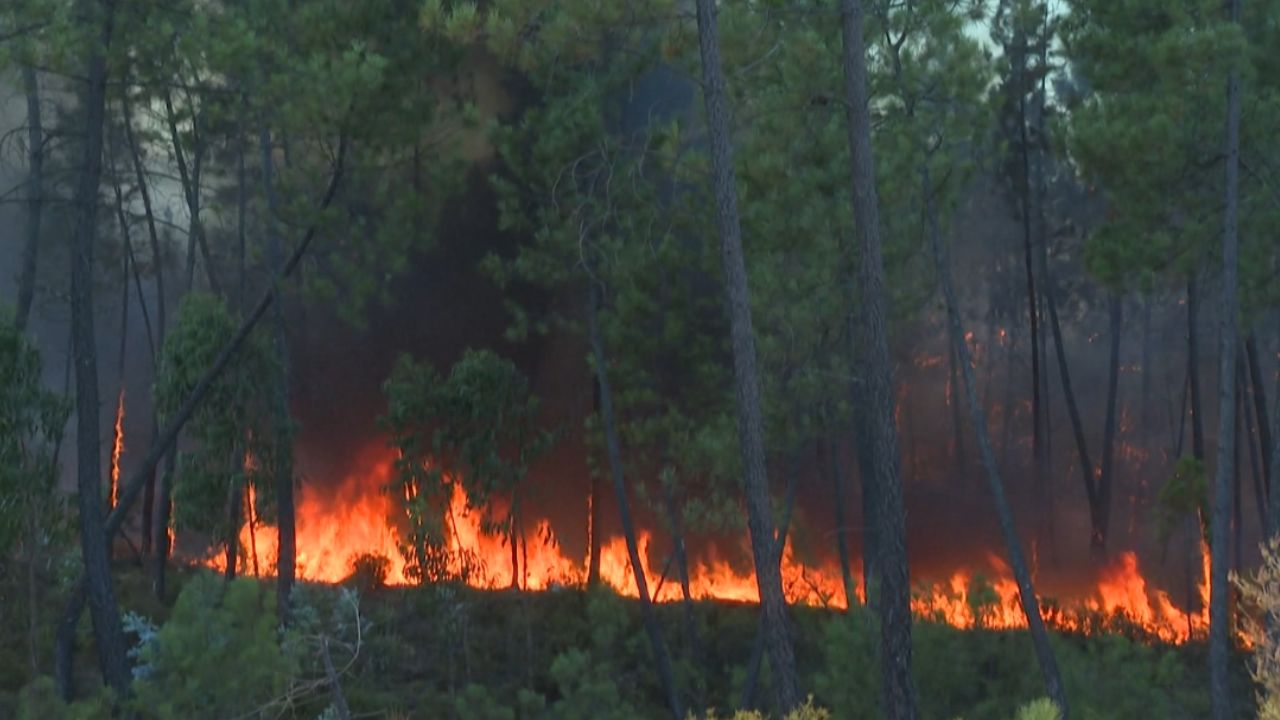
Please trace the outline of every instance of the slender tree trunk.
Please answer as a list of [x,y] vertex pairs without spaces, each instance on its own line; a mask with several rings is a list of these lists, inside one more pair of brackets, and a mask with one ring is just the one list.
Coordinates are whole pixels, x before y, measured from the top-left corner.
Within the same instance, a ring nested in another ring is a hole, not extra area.
[[1108,535],[1114,474],[1114,447],[1116,435],[1121,336],[1123,321],[1123,302],[1119,293],[1113,293],[1109,302],[1110,346],[1107,399],[1101,466],[1097,492],[1097,507],[1091,509],[1093,529],[1091,546],[1098,559],[1105,559]]
[[1052,274],[1049,269],[1047,248],[1042,245],[1038,248],[1044,300],[1047,305],[1060,380],[1074,438],[1081,472],[1089,505],[1092,525],[1090,540],[1090,546],[1095,558],[1105,551],[1105,532],[1100,532],[1098,520],[1102,517],[1102,498],[1094,473],[1094,466],[1090,457],[1081,416],[1073,388],[1060,321],[1057,309],[1055,287]]
[[761,604],[762,622],[780,712],[785,714],[800,703],[793,644],[778,562],[771,550],[775,532],[767,477],[763,422],[755,343],[741,234],[725,84],[721,62],[715,0],[696,0],[698,30],[711,156],[717,223],[720,234],[727,309],[730,323],[740,450],[742,457],[749,530]]
[[[1266,479],[1269,475],[1262,465],[1269,462],[1269,458],[1264,459],[1262,449],[1265,445],[1260,446],[1255,430],[1254,406],[1246,402],[1242,409],[1242,415],[1244,422],[1244,436],[1247,440],[1247,451],[1255,504],[1259,519],[1259,526],[1262,537],[1270,537],[1271,533],[1268,527],[1266,510],[1267,504],[1267,496]],[[1247,373],[1244,356],[1240,354],[1237,361],[1237,391],[1243,398],[1248,390],[1246,383]]]
[[104,533],[99,434],[99,398],[93,310],[93,257],[97,236],[98,194],[102,165],[107,70],[105,54],[112,38],[114,3],[107,0],[96,3],[84,2],[83,7],[101,27],[88,52],[88,86],[84,97],[85,125],[83,163],[75,192],[76,215],[71,258],[73,353],[75,357],[78,501],[81,529],[81,542],[91,617],[103,680],[122,697],[127,695],[130,681],[124,641],[107,553],[110,534]]
[[859,344],[862,353],[868,415],[865,422],[873,461],[873,476],[863,480],[876,486],[880,552],[880,579],[881,656],[886,714],[889,720],[914,720],[917,714],[915,690],[911,672],[912,663],[910,593],[904,505],[898,467],[898,440],[895,426],[892,372],[888,343],[880,221],[872,150],[863,33],[863,9],[860,0],[842,0],[843,67],[851,163],[850,168],[855,226],[859,242],[859,287],[861,292]]
[[857,379],[854,384],[853,396],[854,410],[854,441],[859,473],[861,500],[863,579],[864,602],[871,610],[878,610],[879,606],[881,572],[880,567],[881,560],[879,536],[881,531],[878,510],[880,503],[876,481],[875,460],[869,442],[869,402],[863,379]]
[[1154,424],[1154,416],[1151,410],[1151,388],[1152,374],[1151,331],[1152,299],[1149,294],[1143,296],[1143,319],[1141,357],[1141,397],[1140,420],[1142,428],[1139,434],[1140,441],[1143,447],[1150,447],[1152,435],[1151,429]]
[[1032,216],[1033,212],[1029,138],[1027,117],[1025,81],[1027,58],[1025,33],[1019,30],[1016,38],[1018,70],[1018,106],[1021,173],[1020,184],[1020,213],[1023,235],[1023,250],[1026,280],[1029,324],[1032,341],[1029,346],[1031,358],[1032,377],[1033,455],[1038,484],[1043,483],[1046,457],[1044,445],[1045,417],[1041,402],[1041,376],[1039,344],[1040,336],[1038,298],[1033,267],[1033,247]]
[[[296,521],[294,501],[294,484],[291,448],[285,447],[276,451],[277,465],[275,474],[278,515],[277,606],[281,621],[286,624],[289,618],[290,600],[296,572]],[[275,349],[281,370],[276,389],[275,406],[275,422],[278,441],[287,445],[291,439],[289,355],[283,304],[284,299],[281,295],[274,304],[273,324]],[[265,123],[259,133],[259,149],[261,157],[264,191],[267,203],[267,224],[268,254],[276,284],[283,277],[285,268],[276,216],[278,205],[274,183],[274,164],[270,132]]]
[[[166,88],[163,93],[167,121],[176,162],[189,214],[189,233],[186,263],[186,286],[189,293],[194,286],[196,252],[203,253],[206,278],[214,295],[221,295],[221,289],[213,267],[204,232],[204,227],[200,217],[201,209],[201,166],[205,150],[199,132],[193,132],[194,140],[192,164],[188,164],[177,126],[177,120],[170,91]],[[199,117],[193,118],[193,125],[198,128]]]
[[[1240,131],[1240,73],[1233,65],[1228,74],[1226,132],[1226,178],[1224,230],[1222,246],[1222,293],[1219,314],[1220,329],[1219,378],[1219,430],[1217,440],[1217,463],[1213,494],[1211,530],[1211,559],[1210,634],[1209,651],[1211,708],[1214,720],[1230,720],[1233,716],[1229,681],[1230,667],[1229,556],[1231,500],[1231,479],[1234,473],[1235,406],[1234,401],[1237,342],[1238,186]],[[1239,24],[1241,0],[1229,0],[1230,21]]]
[[651,646],[661,682],[666,693],[668,706],[675,720],[684,720],[684,712],[671,664],[649,593],[643,563],[641,559],[626,492],[621,452],[616,429],[603,342],[597,318],[599,292],[593,280],[589,280],[588,313],[588,326],[600,402],[600,412],[603,422],[608,460],[621,522],[641,606],[643,621]]
[[[1272,459],[1266,449],[1272,446],[1272,435],[1273,427],[1270,421],[1268,410],[1268,403],[1259,356],[1258,346],[1255,334],[1250,332],[1245,341],[1245,352],[1248,365],[1248,374],[1253,404],[1253,411],[1258,425],[1258,440],[1262,449],[1262,473],[1264,477],[1271,477]],[[1263,525],[1263,531],[1268,536],[1273,532],[1273,528]]]
[[42,223],[44,183],[44,136],[40,103],[40,89],[36,69],[30,65],[23,65],[21,72],[27,111],[27,157],[28,167],[26,213],[26,236],[22,254],[22,269],[19,277],[15,324],[20,334],[24,331],[30,315],[33,302]]
[[[127,88],[121,90],[122,120],[127,144],[139,193],[143,202],[144,216],[149,237],[157,302],[156,341],[153,354],[157,361],[165,340],[167,319],[164,264],[158,232],[156,225],[150,191],[133,127],[133,115]],[[155,526],[154,521],[155,512],[156,472],[153,467],[147,478],[143,496],[142,520],[143,554],[150,554],[154,542],[155,547],[167,546],[168,530],[167,525]],[[154,406],[152,412],[152,444],[157,441],[159,430],[159,418]],[[167,552],[158,558],[159,569],[167,562]],[[163,581],[157,583],[153,576],[153,589],[163,586]],[[160,542],[159,533],[164,534],[164,543]]]
[[984,410],[979,400],[968,348],[963,342],[964,331],[953,281],[948,246],[941,240],[936,208],[934,204],[928,164],[922,170],[927,214],[937,272],[942,284],[954,351],[959,356],[963,382],[971,420],[979,446],[981,459],[986,471],[990,492],[994,500],[1007,555],[1019,589],[1019,597],[1030,631],[1035,651],[1050,699],[1057,705],[1063,720],[1069,717],[1067,695],[1040,610],[1030,571],[1026,562],[1011,510],[1007,500],[995,453],[990,442]]
[[1193,271],[1189,277],[1187,286],[1188,330],[1187,340],[1188,344],[1188,367],[1191,411],[1193,458],[1204,461],[1206,455],[1203,422],[1203,407],[1200,380],[1199,365],[1198,319],[1199,315],[1199,294],[1198,281]]
[[844,467],[841,461],[838,443],[834,441],[828,441],[826,445],[829,456],[828,461],[834,493],[834,514],[837,548],[842,580],[845,592],[846,606],[852,610],[857,601],[855,580],[852,575],[850,553],[848,549]]
[[600,583],[600,564],[603,541],[603,510],[602,506],[603,492],[600,472],[592,472],[590,477],[589,512],[589,552],[588,587],[597,587]]

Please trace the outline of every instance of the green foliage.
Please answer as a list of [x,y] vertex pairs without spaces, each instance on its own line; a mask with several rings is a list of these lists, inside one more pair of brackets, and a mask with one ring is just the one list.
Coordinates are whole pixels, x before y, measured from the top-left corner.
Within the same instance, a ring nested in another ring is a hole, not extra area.
[[65,520],[61,496],[56,487],[58,463],[53,451],[62,433],[70,408],[66,400],[44,388],[41,383],[41,364],[39,354],[17,330],[9,319],[0,317],[0,557],[8,557],[20,541],[29,552],[53,540]]
[[[402,356],[385,386],[389,410],[381,422],[391,435],[390,443],[398,449],[397,474],[389,489],[404,500],[410,529],[402,550],[410,561],[409,571],[422,581],[434,581],[478,570],[466,558],[457,558],[447,548],[447,523],[452,521],[450,510],[455,491],[465,491],[468,511],[480,513],[484,532],[503,536],[511,547],[521,540],[520,511],[525,496],[532,490],[523,483],[531,464],[550,448],[556,436],[537,427],[538,405],[526,379],[514,364],[490,351],[466,351],[444,379],[432,367]],[[506,500],[505,514],[494,518],[494,498]],[[513,567],[513,585],[519,580]]]
[[1049,698],[1041,698],[1030,703],[1022,707],[1018,712],[1016,720],[1061,720],[1062,715],[1060,710]]
[[[223,544],[238,544],[239,499],[248,486],[257,490],[259,516],[270,516],[276,453],[289,452],[289,437],[281,437],[273,418],[270,402],[279,373],[276,355],[260,334],[250,337],[214,383],[184,430],[195,446],[180,454],[180,468],[174,491],[175,525],[211,533]],[[175,413],[233,337],[239,325],[221,301],[209,295],[195,294],[188,296],[179,308],[177,323],[165,339],[155,388],[158,410],[163,418]]]
[[[804,704],[788,713],[783,720],[830,720],[831,714],[827,711],[814,705],[811,695]],[[731,716],[718,716],[714,710],[709,710],[701,720],[766,720],[766,716],[757,711],[739,711]],[[689,720],[700,720],[692,715],[688,715]]]
[[1210,536],[1209,530],[1210,514],[1208,510],[1208,479],[1205,463],[1201,460],[1188,456],[1179,459],[1170,478],[1160,490],[1157,499],[1157,537],[1165,543],[1177,529],[1178,525],[1189,516],[1197,517],[1202,539],[1208,544]]
[[76,701],[69,705],[63,702],[59,696],[53,679],[43,675],[24,687],[19,694],[15,720],[108,720],[113,717],[112,709],[114,705],[112,692],[104,686],[99,686],[92,697]]
[[211,574],[202,574],[188,583],[179,596],[169,618],[152,639],[140,647],[135,668],[134,707],[142,716],[162,720],[197,717],[238,717],[258,711],[283,698],[290,681],[299,671],[298,659],[283,651],[275,613],[275,594],[272,589],[244,577],[228,583]]

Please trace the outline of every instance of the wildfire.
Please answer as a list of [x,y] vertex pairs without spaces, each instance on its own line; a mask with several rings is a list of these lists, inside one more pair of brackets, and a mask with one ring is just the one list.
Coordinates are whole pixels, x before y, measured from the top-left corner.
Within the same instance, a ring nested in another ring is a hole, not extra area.
[[[394,585],[412,584],[396,529],[400,504],[384,490],[395,469],[386,452],[361,471],[336,486],[305,485],[299,493],[296,511],[297,576],[305,580],[336,583],[353,574],[353,560],[361,556],[380,556],[388,561],[386,583]],[[1200,609],[1179,609],[1164,591],[1150,585],[1133,552],[1122,553],[1098,572],[1094,583],[1063,603],[1045,602],[1041,612],[1047,624],[1063,631],[1090,632],[1100,621],[1117,618],[1152,637],[1176,644],[1205,636],[1208,628],[1209,550],[1201,544],[1203,576],[1199,583]],[[999,555],[987,554],[984,568],[959,568],[946,577],[916,586],[911,607],[918,617],[962,628],[1018,629],[1027,627],[1013,575]],[[466,555],[480,560],[466,581],[477,588],[512,587],[511,548],[503,537],[483,533],[480,513],[469,508],[467,496],[459,484],[455,484],[445,516],[452,556]],[[532,522],[519,546],[518,586],[532,591],[585,583],[587,559],[567,556],[557,542],[549,520]],[[755,603],[760,598],[752,569],[739,567],[712,547],[689,559],[689,591],[693,598]],[[788,539],[781,564],[785,595],[790,603],[839,609],[848,607],[841,572],[834,562],[807,564],[797,557]],[[641,529],[636,540],[650,590],[656,602],[675,602],[683,598],[683,588],[670,557],[653,564],[653,534]],[[275,532],[254,521],[252,488],[245,499],[250,508],[240,535],[241,549],[249,555],[247,566],[274,573],[278,540]],[[602,544],[600,571],[602,580],[624,596],[639,596],[624,538],[610,537]],[[865,594],[859,581],[851,590],[859,602]],[[207,561],[217,568],[221,554]]]
[[123,429],[125,392],[122,386],[118,395],[117,407],[113,431],[113,445],[110,462],[109,508],[114,508],[118,502],[120,470],[120,462],[124,447],[124,436]]

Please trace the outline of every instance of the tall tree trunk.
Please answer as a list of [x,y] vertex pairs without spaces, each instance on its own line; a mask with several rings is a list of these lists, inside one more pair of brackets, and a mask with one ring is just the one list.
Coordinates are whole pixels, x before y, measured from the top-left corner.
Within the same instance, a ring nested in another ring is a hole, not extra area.
[[1123,301],[1119,294],[1113,292],[1109,304],[1110,346],[1106,413],[1100,474],[1098,482],[1096,507],[1090,507],[1093,529],[1091,546],[1099,560],[1105,557],[1108,536],[1114,473],[1114,447],[1116,435],[1121,336],[1123,321]]
[[953,281],[948,247],[941,238],[936,208],[934,204],[928,164],[922,170],[926,208],[937,272],[942,284],[954,352],[959,356],[963,382],[971,419],[996,510],[1008,558],[1019,589],[1019,597],[1030,631],[1034,648],[1045,682],[1047,694],[1059,708],[1062,720],[1067,720],[1069,713],[1066,692],[1041,614],[1031,574],[1025,559],[987,428],[985,412],[979,400],[968,347],[962,340],[964,331]]
[[201,168],[205,150],[198,128],[199,117],[193,118],[194,153],[191,164],[188,164],[177,126],[177,119],[170,91],[166,88],[163,92],[163,97],[170,137],[186,204],[189,212],[188,245],[186,264],[186,286],[189,293],[194,286],[196,252],[202,252],[206,277],[211,291],[216,295],[221,295],[221,289],[213,267],[204,232],[204,227],[200,217],[201,209]]
[[834,516],[837,548],[842,580],[845,592],[846,606],[852,610],[857,601],[855,580],[852,575],[850,553],[848,549],[844,467],[840,457],[840,449],[837,442],[831,440],[825,443],[829,457],[827,459],[834,493]]
[[619,441],[616,429],[603,340],[597,318],[600,297],[594,279],[590,279],[588,295],[588,330],[599,391],[600,409],[605,436],[608,461],[623,531],[640,601],[644,626],[650,642],[660,679],[667,696],[668,707],[675,720],[684,720],[684,712],[671,664],[649,593],[645,573],[629,508]]
[[1141,426],[1139,437],[1142,447],[1150,447],[1152,434],[1151,429],[1154,423],[1154,416],[1150,409],[1152,372],[1151,333],[1152,299],[1148,293],[1143,298],[1143,305],[1141,361],[1141,405],[1139,414]]
[[[126,85],[121,91],[122,122],[136,182],[143,204],[144,216],[149,237],[157,302],[156,340],[153,353],[157,359],[166,337],[167,310],[166,305],[164,262],[149,187],[133,127],[133,115]],[[147,478],[143,496],[142,518],[143,554],[150,554],[154,543],[155,548],[161,547],[157,533],[164,533],[167,548],[168,527],[163,525],[157,530],[154,524],[156,481],[156,474],[154,467]],[[159,431],[159,418],[154,406],[152,412],[152,444],[156,442]],[[167,560],[167,553],[158,559],[161,568]],[[153,590],[156,584],[153,577]]]
[[22,79],[27,111],[27,158],[28,166],[26,216],[26,236],[22,254],[22,266],[19,278],[15,323],[20,334],[24,331],[29,318],[33,302],[42,222],[44,183],[44,136],[40,103],[38,75],[35,68],[28,64],[22,66]]
[[967,465],[963,433],[963,425],[959,403],[959,396],[957,370],[957,354],[950,348],[954,348],[954,339],[949,339],[950,347],[947,352],[949,369],[948,388],[948,404],[950,405],[953,435],[953,457],[956,470],[957,479],[963,480],[967,470]]
[[852,395],[854,410],[854,444],[859,475],[861,502],[863,579],[864,604],[874,611],[879,608],[881,570],[879,505],[880,501],[876,481],[875,460],[870,446],[869,403],[864,381],[859,379],[854,382]]
[[[278,541],[277,546],[277,607],[282,623],[288,624],[290,600],[296,572],[296,525],[292,455],[291,447],[283,447],[275,453],[277,465],[275,469]],[[274,417],[278,442],[288,445],[291,438],[289,355],[283,305],[284,300],[278,285],[275,289],[278,295],[273,310],[273,339],[280,369],[274,406]],[[270,131],[264,123],[259,134],[259,147],[267,209],[268,256],[276,284],[285,275],[281,243],[276,217],[278,206],[274,183],[274,164]]]
[[590,475],[589,512],[589,546],[588,587],[597,587],[600,583],[600,565],[603,540],[603,509],[602,504],[603,494],[601,473],[593,471]]
[[[1269,418],[1268,403],[1259,356],[1258,346],[1255,333],[1250,332],[1245,341],[1245,352],[1248,368],[1249,383],[1253,402],[1253,410],[1258,428],[1258,440],[1262,449],[1262,475],[1269,478],[1273,461],[1266,449],[1271,448],[1273,427]],[[1268,536],[1273,532],[1273,528],[1263,525],[1264,533]]]
[[899,471],[898,440],[894,420],[892,369],[889,353],[880,222],[871,138],[863,32],[863,9],[860,0],[842,0],[843,70],[845,86],[854,221],[859,242],[859,288],[861,292],[860,320],[858,327],[868,415],[865,422],[874,475],[863,480],[875,485],[878,503],[876,507],[879,524],[881,654],[886,716],[891,720],[914,720],[917,713],[915,691],[911,671],[912,663],[910,593],[904,506]]
[[122,697],[127,695],[130,681],[122,629],[107,552],[110,535],[104,532],[99,435],[99,390],[93,311],[93,257],[97,236],[98,194],[102,165],[107,70],[105,54],[110,43],[114,17],[114,2],[107,0],[96,3],[85,2],[82,9],[101,26],[87,54],[87,87],[84,97],[85,123],[83,161],[75,192],[75,226],[71,256],[73,351],[75,360],[77,453],[77,484],[83,561],[86,575],[88,600],[103,680]]
[[1203,422],[1203,406],[1200,381],[1199,364],[1199,343],[1198,339],[1199,295],[1198,280],[1194,271],[1189,276],[1187,285],[1188,333],[1187,337],[1188,349],[1188,367],[1192,428],[1193,457],[1198,460],[1204,460],[1206,456]]
[[727,308],[730,324],[739,435],[751,545],[761,602],[762,624],[780,712],[785,714],[800,703],[794,651],[779,565],[771,550],[775,532],[767,478],[761,398],[756,360],[756,351],[741,234],[725,84],[721,62],[715,0],[696,0],[697,20],[712,167],[717,223],[720,235]]
[[1019,28],[1014,43],[1017,49],[1018,105],[1018,115],[1021,174],[1019,192],[1020,217],[1022,226],[1024,263],[1025,267],[1029,324],[1032,341],[1029,345],[1032,371],[1033,458],[1038,485],[1045,481],[1046,458],[1044,439],[1046,420],[1041,397],[1040,336],[1038,298],[1033,265],[1033,241],[1032,222],[1033,208],[1030,152],[1026,100],[1026,89],[1027,41],[1025,33]]
[[[1234,401],[1237,342],[1238,189],[1239,179],[1240,112],[1240,73],[1233,64],[1227,77],[1226,160],[1225,214],[1222,247],[1222,293],[1219,311],[1220,332],[1219,373],[1219,430],[1217,440],[1217,462],[1213,493],[1211,531],[1211,570],[1209,661],[1211,707],[1214,720],[1231,720],[1232,710],[1229,681],[1230,668],[1229,555],[1231,503],[1231,479],[1234,473],[1235,405]],[[1239,24],[1241,0],[1229,0],[1230,21]]]
[[[1259,526],[1262,537],[1270,537],[1266,514],[1267,500],[1266,479],[1268,475],[1262,464],[1269,463],[1269,457],[1264,459],[1262,449],[1265,445],[1260,446],[1255,430],[1254,405],[1245,402],[1241,412],[1244,422],[1244,436],[1247,441],[1246,453],[1247,451],[1256,509],[1259,519]],[[1239,353],[1237,363],[1237,391],[1242,399],[1248,391],[1247,382],[1248,372],[1245,366],[1244,353]],[[1237,513],[1241,511],[1237,507]]]
[[1101,517],[1102,501],[1095,475],[1094,465],[1089,454],[1081,416],[1073,388],[1056,301],[1055,285],[1049,268],[1047,248],[1042,244],[1038,249],[1040,272],[1043,284],[1043,294],[1048,311],[1059,375],[1071,425],[1083,481],[1090,510],[1092,529],[1091,527],[1090,545],[1096,559],[1105,550],[1105,531],[1100,534],[1097,519]]

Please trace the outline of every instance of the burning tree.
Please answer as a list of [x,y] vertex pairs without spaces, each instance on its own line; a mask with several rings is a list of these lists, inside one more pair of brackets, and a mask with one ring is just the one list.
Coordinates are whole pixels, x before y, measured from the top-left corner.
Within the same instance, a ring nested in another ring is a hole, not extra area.
[[[529,466],[552,446],[554,435],[537,428],[538,400],[531,393],[527,378],[509,361],[490,351],[467,351],[444,379],[431,366],[403,356],[385,385],[389,413],[381,420],[392,436],[390,442],[398,451],[397,472],[388,489],[403,499],[408,528],[402,549],[410,564],[409,572],[422,582],[469,575],[479,569],[463,547],[450,547],[453,499],[460,491],[466,496],[465,510],[483,512],[481,527],[486,534],[503,536],[511,552],[511,587],[520,587],[520,548],[527,550],[520,513]],[[505,513],[494,517],[493,500],[506,503]]]
[[[167,487],[172,483],[175,526],[208,533],[225,551],[225,570],[228,578],[234,577],[240,552],[239,533],[244,508],[256,516],[272,495],[269,469],[277,466],[268,460],[277,452],[288,452],[287,445],[277,442],[269,402],[273,396],[270,385],[277,376],[276,359],[264,337],[251,337],[245,347],[214,385],[184,430],[192,446],[180,452],[176,477],[164,476],[161,497],[168,497]],[[211,295],[195,294],[186,297],[179,311],[177,324],[164,342],[156,385],[156,400],[162,417],[175,412],[237,330],[237,323],[223,303]],[[161,507],[162,517],[168,518],[168,508]]]

